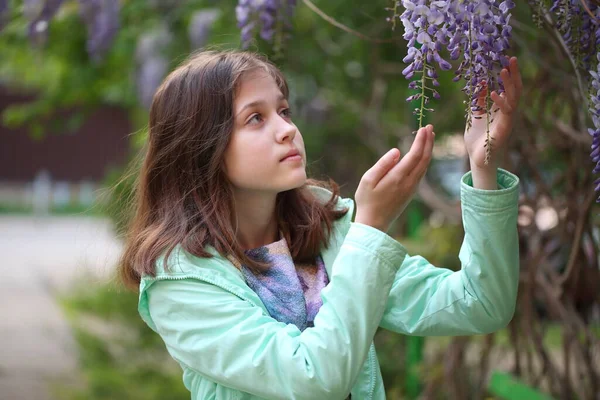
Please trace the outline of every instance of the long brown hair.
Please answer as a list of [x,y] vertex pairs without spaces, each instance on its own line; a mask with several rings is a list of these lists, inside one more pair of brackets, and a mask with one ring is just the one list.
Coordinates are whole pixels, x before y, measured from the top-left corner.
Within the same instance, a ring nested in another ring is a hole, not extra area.
[[[248,257],[237,241],[231,218],[235,213],[231,185],[222,170],[223,156],[233,131],[234,99],[242,74],[260,68],[273,77],[283,95],[288,99],[289,91],[287,82],[278,68],[258,54],[239,51],[203,51],[192,55],[166,77],[154,96],[149,115],[148,140],[144,149],[144,158],[135,183],[132,216],[126,237],[124,252],[119,264],[119,277],[129,288],[137,288],[143,274],[154,276],[157,259],[165,254],[165,262],[178,243],[186,251],[198,257],[211,257],[204,247],[211,244],[222,256],[232,256],[247,267],[258,270],[266,266]],[[288,243],[292,257],[297,261],[308,261],[317,255],[322,244],[327,246],[333,222],[348,211],[334,209],[340,189],[331,179],[327,182],[310,179],[302,187],[277,194],[276,211],[280,229]],[[311,194],[308,184],[332,189],[332,197],[324,204]]]

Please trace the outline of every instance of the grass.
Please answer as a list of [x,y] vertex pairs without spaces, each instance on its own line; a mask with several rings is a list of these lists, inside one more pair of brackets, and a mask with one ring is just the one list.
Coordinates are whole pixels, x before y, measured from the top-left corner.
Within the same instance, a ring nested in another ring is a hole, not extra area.
[[[97,205],[88,206],[74,205],[54,206],[49,210],[49,215],[57,216],[72,215],[99,216],[105,216],[105,212],[102,211],[102,208]],[[16,204],[0,204],[0,215],[33,215],[35,214],[32,206],[20,204]]]

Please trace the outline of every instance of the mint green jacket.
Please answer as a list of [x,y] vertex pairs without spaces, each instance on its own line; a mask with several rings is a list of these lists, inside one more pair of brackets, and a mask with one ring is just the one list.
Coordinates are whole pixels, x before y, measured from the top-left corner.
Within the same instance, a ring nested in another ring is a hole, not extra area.
[[[462,216],[465,233],[459,256],[463,268],[457,272],[433,266],[421,256],[409,256],[403,246],[385,233],[366,225],[351,222],[354,207],[351,199],[339,199],[338,206],[350,208],[346,216],[335,223],[329,248],[321,252],[331,283],[321,291],[323,304],[314,321],[314,327],[301,331],[293,324],[287,325],[272,318],[255,292],[245,283],[242,273],[209,246],[214,258],[198,258],[177,247],[168,260],[169,272],[163,269],[159,259],[156,277],[144,276],[140,285],[139,312],[144,321],[162,337],[170,354],[183,368],[183,383],[190,390],[192,399],[202,400],[217,399],[345,399],[351,392],[353,400],[386,399],[378,360],[372,341],[379,326],[402,334],[424,336],[481,334],[496,331],[506,326],[513,316],[517,293],[519,266],[517,227],[518,177],[499,168],[498,173],[499,190],[487,191],[473,188],[470,173],[465,174],[461,181]],[[330,192],[314,187],[314,192],[325,201],[330,197]]]

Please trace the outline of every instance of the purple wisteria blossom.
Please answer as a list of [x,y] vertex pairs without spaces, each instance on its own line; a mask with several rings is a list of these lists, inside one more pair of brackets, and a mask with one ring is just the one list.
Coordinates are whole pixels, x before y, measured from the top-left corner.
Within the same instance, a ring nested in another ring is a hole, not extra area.
[[9,11],[8,4],[8,0],[0,0],[0,32],[1,32],[5,25]]
[[[592,117],[593,128],[587,129],[592,137],[591,154],[591,159],[596,164],[593,173],[595,174],[600,173],[600,7],[593,7],[591,10],[595,17],[594,19],[590,18],[590,25],[587,27],[590,34],[594,36],[595,40],[590,40],[593,48],[592,52],[595,53],[595,70],[590,70],[591,77],[589,86],[590,92],[589,110]],[[600,192],[600,178],[597,178],[594,183],[596,192]],[[600,195],[595,201],[600,204]]]
[[[592,66],[590,63],[595,55],[595,44],[593,39],[595,22],[592,17],[582,5],[580,0],[554,0],[552,5],[548,11],[556,15],[556,28],[561,34],[564,42],[575,62],[578,68],[580,68],[584,71],[589,71]],[[598,6],[592,2],[588,2],[587,8],[593,15],[596,11]]]
[[162,24],[151,30],[141,34],[138,38],[135,54],[136,64],[136,87],[139,102],[147,109],[150,108],[155,92],[168,72],[169,64],[167,56],[167,50],[172,43],[174,38],[167,24]]
[[421,106],[414,110],[419,119],[419,128],[423,125],[424,111],[434,111],[425,107],[430,98],[427,94],[431,93],[434,98],[440,98],[439,92],[429,85],[429,81],[432,86],[439,86],[436,64],[442,70],[449,70],[453,66],[439,54],[448,43],[447,38],[447,30],[450,19],[448,13],[451,4],[450,0],[439,1],[417,0],[402,0],[405,10],[399,17],[403,24],[405,31],[403,36],[408,42],[408,55],[402,60],[409,64],[402,72],[407,79],[417,78],[408,85],[412,89],[417,89],[421,92],[411,96],[406,101],[421,100]]
[[[596,56],[598,63],[595,71],[590,71],[591,77],[591,87],[590,106],[590,110],[594,127],[589,129],[588,130],[593,139],[591,149],[591,156],[592,160],[596,165],[593,171],[594,174],[600,173],[600,52]],[[600,192],[600,178],[597,178],[594,183],[596,192]],[[600,198],[599,196],[595,202],[600,203]]]
[[282,33],[291,28],[291,17],[296,4],[296,0],[239,0],[236,10],[236,16],[241,33],[242,48],[247,48],[257,32],[262,39],[268,42],[273,42],[277,33]]
[[221,14],[220,10],[216,8],[211,8],[209,9],[202,9],[194,13],[191,18],[188,28],[188,35],[192,49],[196,49],[204,47],[208,41],[212,27]]
[[[600,173],[600,45],[600,8],[594,2],[586,2],[587,9],[583,7],[580,0],[554,0],[547,12],[554,17],[556,31],[560,33],[567,49],[573,59],[576,68],[584,73],[589,87],[589,111],[592,118],[593,128],[587,129],[592,137],[591,156],[592,161],[596,164],[593,173]],[[533,2],[540,14],[545,12],[543,3],[539,0]],[[596,192],[600,192],[600,177],[594,183]],[[600,203],[600,197],[595,201]]]
[[570,29],[569,25],[571,21],[572,15],[571,4],[571,0],[553,0],[549,12],[554,14],[556,19],[556,27],[560,33],[564,35],[568,33]]
[[597,42],[600,38],[596,35],[595,30],[598,26],[598,18],[600,18],[597,13],[599,7],[595,4],[591,3],[588,6],[589,11],[597,17],[595,21],[590,14],[582,7],[580,7],[581,11],[581,27],[576,39],[578,44],[577,49],[579,55],[578,59],[579,65],[585,72],[591,69],[594,56],[597,50]]
[[[506,52],[509,47],[509,43],[512,28],[509,24],[511,16],[510,11],[515,5],[513,1],[475,0],[456,2],[454,11],[456,28],[452,27],[450,43],[448,47],[452,58],[462,55],[463,59],[456,72],[455,82],[462,78],[467,82],[463,90],[467,95],[471,106],[467,111],[468,118],[473,111],[480,111],[489,112],[488,104],[490,92],[496,91],[500,94],[505,90],[499,73],[502,68],[507,66]],[[483,110],[477,103],[480,92],[487,87],[487,97],[486,106]]]
[[87,41],[87,50],[92,60],[98,62],[110,47],[114,39],[119,28],[119,15],[120,9],[119,4],[119,0],[79,0],[79,9],[80,15],[87,27],[88,38]]
[[49,25],[51,20],[61,7],[63,0],[50,0],[46,1],[36,0],[25,0],[23,4],[23,13],[29,20],[28,32],[29,38],[32,44],[41,46],[47,42]]
[[[442,70],[450,70],[453,66],[439,54],[447,49],[451,60],[462,60],[457,70],[455,81],[462,79],[467,83],[463,89],[469,98],[467,112],[469,122],[472,111],[481,111],[476,99],[485,86],[488,90],[488,101],[490,92],[495,90],[500,94],[504,89],[499,74],[500,69],[507,65],[506,51],[509,47],[509,41],[511,36],[510,11],[516,4],[511,0],[403,0],[402,5],[405,10],[399,17],[396,12],[399,3],[392,9],[395,13],[392,18],[397,17],[402,21],[405,30],[404,37],[408,42],[408,51],[403,61],[409,65],[401,72],[408,79],[417,78],[409,84],[409,88],[421,91],[409,97],[406,101],[421,100],[421,106],[414,111],[419,117],[419,126],[422,126],[423,111],[434,111],[425,107],[429,100],[427,93],[431,92],[434,98],[439,98],[439,93],[429,85],[438,86],[436,65]],[[486,102],[485,112],[489,112]]]
[[532,19],[534,23],[538,28],[542,28],[544,22],[545,4],[545,0],[528,0],[529,5],[532,12]]

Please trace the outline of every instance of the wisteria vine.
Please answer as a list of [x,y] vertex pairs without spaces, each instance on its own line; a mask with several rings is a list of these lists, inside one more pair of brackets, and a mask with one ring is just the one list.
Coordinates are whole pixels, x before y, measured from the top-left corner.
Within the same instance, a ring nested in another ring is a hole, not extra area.
[[[591,112],[594,128],[589,128],[588,131],[592,137],[591,154],[592,161],[596,164],[593,173],[600,173],[600,53],[597,54],[597,66],[595,72],[594,70],[590,71],[591,78],[590,112]],[[597,178],[594,183],[596,192],[600,191],[600,178]],[[596,202],[600,202],[599,198]]]
[[[392,14],[387,19],[395,29],[399,20],[404,28],[403,37],[408,41],[407,52],[403,59],[407,66],[402,72],[409,81],[408,87],[417,91],[406,100],[418,103],[414,110],[421,127],[424,123],[425,113],[434,111],[430,103],[441,96],[438,78],[440,72],[453,70],[456,82],[461,81],[465,95],[465,110],[468,123],[474,118],[487,116],[486,161],[492,150],[492,139],[489,133],[489,124],[493,119],[491,91],[502,93],[504,87],[498,72],[506,65],[506,55],[511,37],[511,11],[515,6],[514,0],[391,0],[393,6],[388,8]],[[600,0],[528,0],[534,23],[540,27],[549,25],[558,32],[581,80],[580,85],[587,86],[589,93],[588,105],[593,125],[589,130],[592,137],[591,159],[595,163],[594,174],[600,173]],[[272,45],[277,55],[291,31],[291,23],[297,0],[238,0],[236,11],[237,24],[241,32],[241,47],[247,49],[257,36]],[[100,62],[113,43],[119,27],[119,0],[77,0],[80,15],[87,29],[87,50],[91,60]],[[25,0],[21,9],[24,16],[29,20],[28,33],[32,43],[42,46],[46,41],[51,20],[64,4],[64,0]],[[216,17],[210,13],[191,20],[190,39],[196,49],[203,43],[208,27]],[[0,0],[0,32],[12,11],[8,0]],[[151,74],[158,76],[164,68],[157,62]],[[485,88],[486,95],[482,104],[477,101]],[[595,181],[596,191],[600,192],[600,178]]]
[[[600,54],[600,6],[588,0],[553,0],[546,13],[544,0],[532,0],[538,12],[540,23],[543,23],[543,16],[549,16],[554,15],[554,26],[561,35],[564,43],[570,55],[573,59],[575,68],[583,72],[587,81],[587,85],[589,92],[589,99],[588,104],[593,126],[587,130],[592,137],[591,158],[595,166],[593,170],[594,174],[600,173]],[[600,177],[594,183],[596,192],[600,192]],[[595,201],[600,204],[600,196]]]
[[[440,98],[440,92],[432,86],[439,86],[438,75],[435,64],[443,71],[452,69],[452,65],[439,54],[445,50],[451,60],[462,59],[455,71],[455,81],[463,80],[465,84],[462,90],[466,95],[466,115],[468,123],[474,118],[482,118],[476,114],[487,113],[486,164],[491,154],[492,138],[489,133],[489,125],[492,120],[490,93],[495,90],[500,94],[504,90],[502,81],[499,76],[499,72],[507,63],[505,53],[509,46],[511,30],[509,23],[511,15],[509,10],[515,7],[514,1],[474,0],[403,0],[395,2],[390,19],[395,27],[395,20],[399,18],[404,28],[404,38],[408,41],[407,54],[403,61],[409,65],[401,72],[408,79],[412,79],[408,88],[417,89],[417,93],[408,97],[407,102],[420,100],[420,105],[414,109],[420,128],[424,123],[424,113],[434,111],[431,107],[427,107],[431,97]],[[483,89],[487,89],[484,108],[477,102]],[[402,14],[398,14],[400,4],[404,10]]]
[[[511,38],[510,11],[516,4],[511,0],[396,0],[388,10],[393,14],[388,19],[394,30],[397,20],[401,21],[404,28],[404,37],[407,41],[407,55],[402,60],[409,65],[401,72],[410,81],[408,88],[417,90],[416,94],[409,96],[406,101],[421,101],[414,111],[418,118],[419,128],[423,126],[424,113],[435,111],[428,105],[430,97],[439,98],[436,64],[442,71],[452,69],[451,65],[440,55],[443,50],[450,60],[459,60],[454,80],[464,82],[467,124],[471,124],[472,118],[482,118],[481,114],[486,114],[487,119],[486,156],[485,163],[489,162],[493,146],[489,128],[493,118],[492,102],[489,95],[493,91],[501,93],[505,90],[499,72],[507,63],[507,52]],[[592,173],[600,173],[600,66],[600,7],[590,0],[553,0],[548,3],[544,0],[529,0],[534,22],[539,28],[548,22],[559,32],[566,48],[574,62],[574,68],[586,74],[590,94],[589,107],[594,127],[588,130],[593,138],[591,157],[596,165]],[[479,101],[480,93],[486,88],[483,107]],[[600,193],[600,178],[595,181],[595,190]]]

